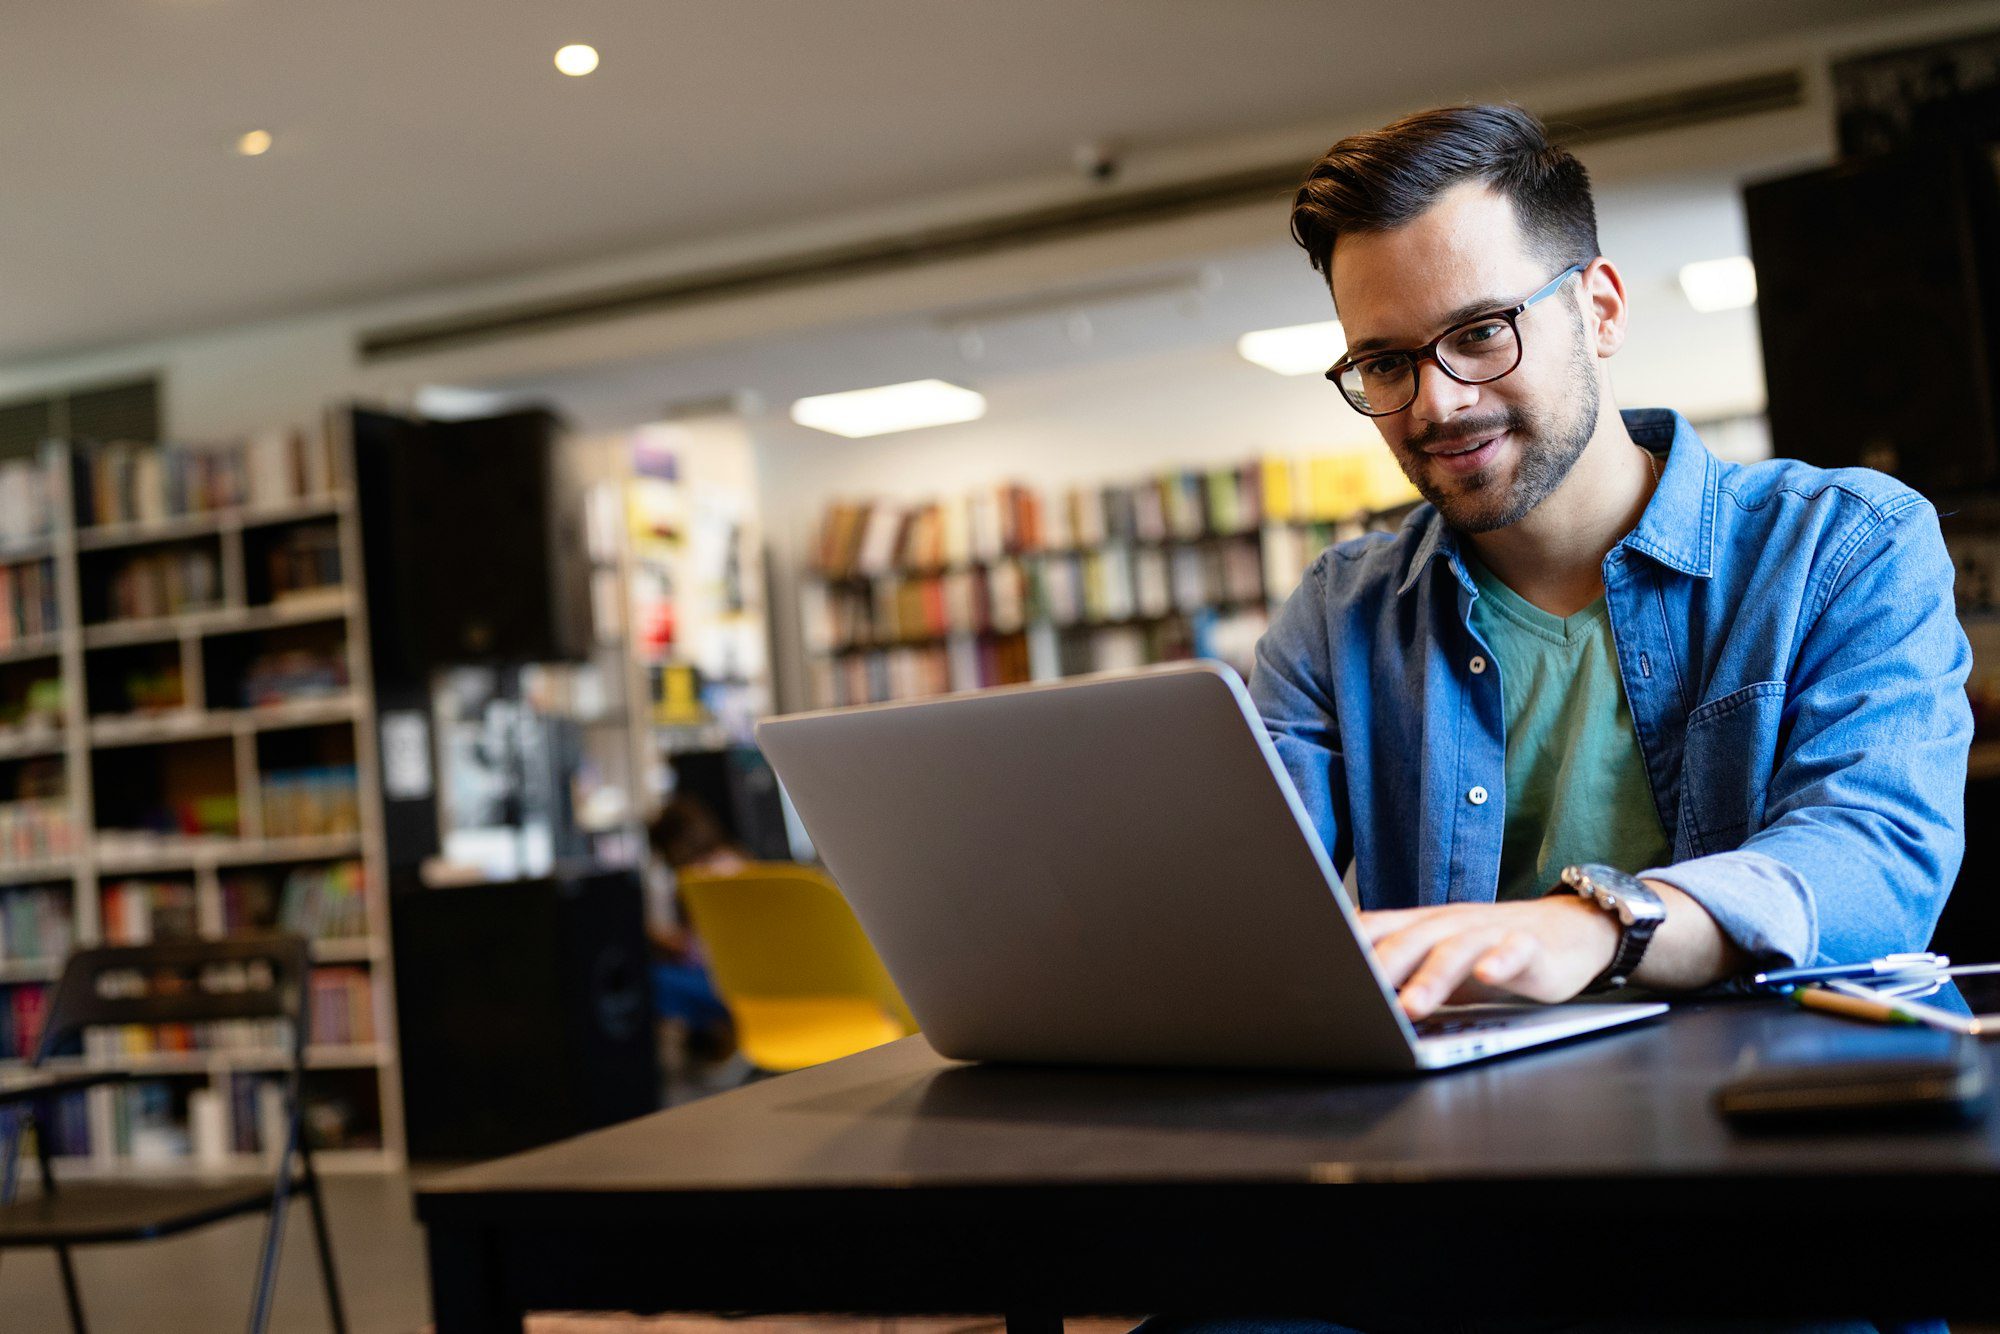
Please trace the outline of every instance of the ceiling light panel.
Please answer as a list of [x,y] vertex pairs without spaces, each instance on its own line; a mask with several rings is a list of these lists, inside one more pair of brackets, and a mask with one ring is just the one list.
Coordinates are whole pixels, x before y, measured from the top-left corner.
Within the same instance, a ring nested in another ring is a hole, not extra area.
[[1691,306],[1698,312],[1709,313],[1752,306],[1756,301],[1757,287],[1754,266],[1748,257],[1736,256],[1687,264],[1679,270],[1679,283]]
[[1324,372],[1345,354],[1345,333],[1337,320],[1246,333],[1237,340],[1237,352],[1246,360],[1282,375],[1292,376]]
[[976,420],[986,413],[986,399],[979,393],[935,378],[798,399],[792,406],[790,416],[794,423],[849,438],[859,438]]

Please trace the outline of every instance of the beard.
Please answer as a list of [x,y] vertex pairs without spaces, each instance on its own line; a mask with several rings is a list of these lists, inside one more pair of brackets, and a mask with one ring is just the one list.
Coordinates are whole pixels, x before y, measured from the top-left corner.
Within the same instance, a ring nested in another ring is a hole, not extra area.
[[[1435,423],[1406,439],[1394,452],[1398,463],[1408,479],[1454,530],[1474,535],[1507,527],[1523,519],[1561,486],[1595,433],[1601,397],[1593,364],[1579,326],[1570,365],[1569,385],[1556,403],[1573,405],[1574,410],[1560,417],[1518,405],[1488,416]],[[1439,445],[1464,445],[1506,432],[1517,445],[1517,458],[1511,484],[1491,466],[1464,477],[1451,477],[1436,469],[1425,449]]]

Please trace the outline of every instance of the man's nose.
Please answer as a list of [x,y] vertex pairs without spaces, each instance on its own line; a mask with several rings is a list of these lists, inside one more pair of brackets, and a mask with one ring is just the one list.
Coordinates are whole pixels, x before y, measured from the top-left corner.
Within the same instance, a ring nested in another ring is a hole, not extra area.
[[1480,387],[1463,384],[1444,373],[1434,361],[1426,361],[1418,368],[1417,394],[1407,410],[1418,425],[1445,422],[1476,404],[1480,395]]

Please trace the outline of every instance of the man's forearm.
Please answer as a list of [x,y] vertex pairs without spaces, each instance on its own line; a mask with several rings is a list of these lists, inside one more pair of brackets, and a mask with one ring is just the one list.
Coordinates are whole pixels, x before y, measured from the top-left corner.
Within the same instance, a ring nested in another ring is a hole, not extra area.
[[1635,985],[1658,990],[1694,990],[1714,984],[1745,970],[1749,962],[1727,937],[1707,910],[1686,892],[1656,879],[1643,882],[1660,895],[1667,907],[1667,916],[1657,931],[1632,979]]

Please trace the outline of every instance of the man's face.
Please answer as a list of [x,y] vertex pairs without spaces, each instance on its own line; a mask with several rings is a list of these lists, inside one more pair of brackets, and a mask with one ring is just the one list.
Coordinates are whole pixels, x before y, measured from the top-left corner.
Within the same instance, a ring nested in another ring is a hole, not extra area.
[[[1471,533],[1493,531],[1521,520],[1561,485],[1595,431],[1599,405],[1596,365],[1576,296],[1579,277],[1517,317],[1523,359],[1512,374],[1482,385],[1459,384],[1426,359],[1418,371],[1417,396],[1406,409],[1373,420],[1410,481],[1456,530]],[[1333,249],[1331,286],[1351,352],[1422,347],[1454,324],[1483,313],[1513,306],[1538,290],[1563,266],[1528,251],[1508,200],[1480,183],[1465,183],[1448,191],[1420,217],[1393,231],[1343,236]]]

